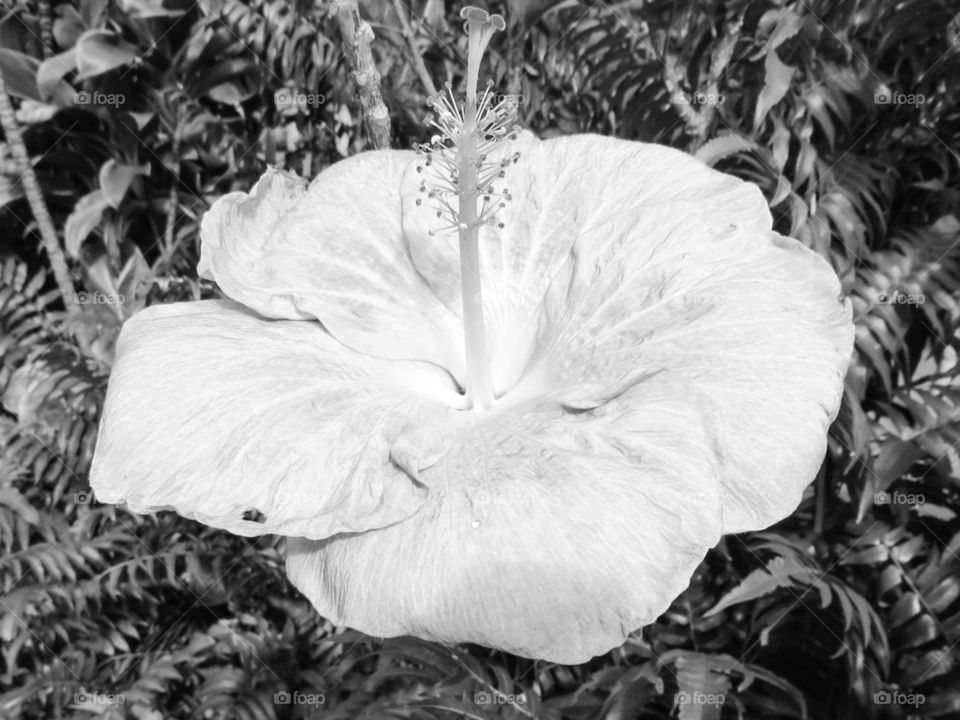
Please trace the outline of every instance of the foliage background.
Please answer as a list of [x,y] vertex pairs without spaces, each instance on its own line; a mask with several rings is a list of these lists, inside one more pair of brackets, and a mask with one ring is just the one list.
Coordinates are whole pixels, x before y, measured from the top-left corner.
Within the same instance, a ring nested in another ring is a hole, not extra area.
[[[269,162],[309,175],[369,146],[328,5],[294,0],[4,0],[0,17],[0,69],[10,98],[0,158],[0,716],[14,718],[119,717],[128,718],[452,718],[835,718],[960,717],[960,454],[960,388],[956,382],[960,273],[960,2],[943,0],[716,0],[597,2],[508,0],[487,5],[508,17],[508,30],[494,39],[487,69],[500,91],[518,95],[524,124],[543,136],[587,131],[673,145],[763,188],[779,229],[829,257],[854,305],[858,338],[843,405],[821,470],[797,513],[767,532],[728,537],[709,554],[686,591],[661,618],[622,647],[581,667],[535,662],[476,647],[447,648],[409,639],[378,641],[330,626],[285,581],[280,539],[234,537],[168,513],[143,518],[93,500],[85,481],[117,331],[124,320],[146,304],[212,296],[217,290],[197,280],[198,220],[217,196],[250,186]],[[423,140],[430,83],[459,82],[465,49],[455,2],[379,0],[361,4],[377,35],[375,51],[398,148]],[[14,121],[28,150],[77,294],[65,303],[53,281],[15,156]],[[323,693],[322,707],[274,703],[275,692]],[[724,694],[724,706],[677,703],[678,693]],[[314,94],[310,104],[290,107],[276,98],[283,90]]]

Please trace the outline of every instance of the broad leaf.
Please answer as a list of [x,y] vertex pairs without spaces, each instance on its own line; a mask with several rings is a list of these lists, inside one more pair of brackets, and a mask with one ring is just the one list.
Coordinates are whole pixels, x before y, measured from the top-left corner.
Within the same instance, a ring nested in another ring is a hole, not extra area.
[[117,208],[125,195],[135,176],[149,174],[150,170],[149,164],[138,166],[121,163],[111,159],[104,163],[100,170],[99,175],[100,186],[105,200],[110,207]]
[[0,70],[8,93],[14,96],[39,101],[43,101],[37,85],[37,72],[40,63],[34,58],[24,53],[0,47]]
[[754,120],[754,127],[758,128],[772,107],[782,100],[786,94],[795,71],[794,67],[784,64],[779,58],[775,51],[771,51],[767,56],[765,62],[765,77],[764,84],[757,101]]
[[67,219],[65,227],[65,247],[69,256],[74,258],[78,257],[81,244],[95,227],[100,223],[104,210],[110,206],[102,190],[98,189],[89,193],[80,199]]
[[139,52],[136,46],[126,42],[116,34],[106,30],[89,30],[80,37],[76,45],[78,73],[80,79],[90,78],[134,62],[139,56]]
[[46,100],[52,99],[57,92],[65,87],[69,89],[69,85],[63,81],[63,77],[77,69],[77,51],[71,49],[46,59],[39,65],[36,75],[36,82],[40,95]]

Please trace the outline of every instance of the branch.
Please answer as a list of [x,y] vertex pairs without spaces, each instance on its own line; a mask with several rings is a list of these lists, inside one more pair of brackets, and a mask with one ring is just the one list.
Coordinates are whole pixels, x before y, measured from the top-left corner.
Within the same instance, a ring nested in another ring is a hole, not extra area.
[[393,0],[394,8],[399,20],[402,29],[402,33],[408,45],[411,55],[413,67],[428,95],[432,97],[437,96],[438,92],[431,78],[423,61],[421,54],[416,45],[415,38],[406,13],[402,0]]
[[350,68],[352,77],[357,87],[357,94],[362,107],[367,128],[375,148],[381,149],[390,148],[391,127],[388,109],[383,101],[380,85],[381,76],[374,63],[372,51],[372,43],[375,37],[371,26],[360,18],[357,0],[333,0],[330,9],[331,16],[336,20]]
[[41,237],[42,244],[47,255],[59,290],[68,313],[75,313],[80,308],[76,305],[75,288],[58,237],[56,229],[45,202],[42,191],[38,182],[7,92],[2,72],[0,72],[0,125],[9,144],[17,171]]

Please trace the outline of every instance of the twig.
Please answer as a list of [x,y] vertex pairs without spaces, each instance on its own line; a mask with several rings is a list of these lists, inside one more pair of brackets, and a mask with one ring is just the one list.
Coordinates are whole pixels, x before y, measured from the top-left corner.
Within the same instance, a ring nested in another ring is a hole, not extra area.
[[174,249],[176,219],[178,211],[179,199],[179,187],[178,189],[179,178],[175,178],[171,185],[168,196],[165,219],[164,242],[164,256],[173,257]]
[[176,220],[179,209],[180,158],[180,135],[175,132],[172,144],[172,154],[174,161],[172,170],[174,175],[169,190],[165,218],[164,236],[162,257],[168,262],[173,260],[174,251]]
[[431,78],[423,61],[422,56],[416,45],[415,38],[402,0],[393,0],[394,9],[398,17],[402,29],[402,33],[408,45],[411,55],[413,67],[421,83],[431,97],[436,96],[438,92]]
[[381,77],[374,63],[372,51],[372,43],[375,38],[371,25],[360,18],[357,0],[333,0],[330,7],[330,13],[336,20],[361,105],[363,109],[364,117],[374,148],[385,149],[390,147],[391,126],[388,109],[383,101],[380,85]]
[[56,229],[47,207],[29,156],[11,103],[7,93],[2,71],[0,71],[0,122],[11,151],[24,191],[39,231],[44,249],[48,257],[53,273],[67,312],[72,314],[78,311],[72,279],[58,237]]

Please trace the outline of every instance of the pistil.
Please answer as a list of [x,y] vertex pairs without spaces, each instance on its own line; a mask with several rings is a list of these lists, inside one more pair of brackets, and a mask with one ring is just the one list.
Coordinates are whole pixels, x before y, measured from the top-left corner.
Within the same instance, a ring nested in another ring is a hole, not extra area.
[[468,55],[465,99],[460,106],[450,86],[431,102],[437,117],[431,123],[441,134],[433,137],[430,144],[419,148],[428,158],[418,171],[431,170],[421,184],[421,190],[436,208],[437,218],[446,218],[447,224],[441,229],[458,231],[466,369],[467,373],[465,392],[471,409],[487,410],[495,403],[483,308],[479,246],[480,226],[495,223],[495,214],[511,197],[505,188],[495,189],[494,182],[505,177],[505,166],[517,161],[518,155],[500,152],[496,145],[517,136],[516,103],[510,98],[494,103],[489,84],[479,99],[477,92],[480,62],[493,33],[506,27],[502,17],[469,6],[460,11],[468,34]]
[[459,141],[459,222],[458,226],[463,316],[467,377],[467,392],[473,409],[487,409],[492,406],[494,400],[483,310],[479,257],[479,227],[477,205],[479,198],[477,167],[476,129],[477,107],[474,81],[472,97],[468,86],[464,112],[464,122]]

